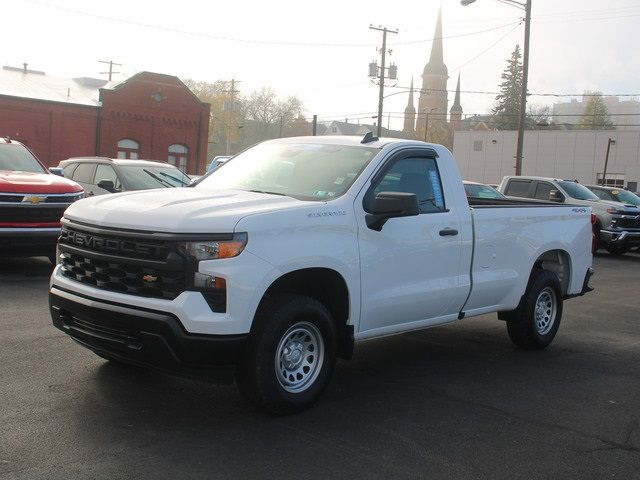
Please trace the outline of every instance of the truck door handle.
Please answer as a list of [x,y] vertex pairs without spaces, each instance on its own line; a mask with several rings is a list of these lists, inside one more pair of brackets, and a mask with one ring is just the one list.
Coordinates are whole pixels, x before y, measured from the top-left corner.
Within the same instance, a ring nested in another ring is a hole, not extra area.
[[458,230],[451,228],[446,228],[442,230],[440,230],[439,235],[442,236],[454,236],[458,235]]

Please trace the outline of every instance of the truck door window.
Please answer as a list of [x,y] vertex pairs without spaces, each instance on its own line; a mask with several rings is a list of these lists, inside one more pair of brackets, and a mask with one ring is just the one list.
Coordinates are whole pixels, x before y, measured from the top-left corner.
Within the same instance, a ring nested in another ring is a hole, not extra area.
[[89,163],[80,163],[76,169],[73,173],[73,180],[78,182],[87,184],[91,184],[93,180],[93,173],[95,168],[95,164]]
[[593,189],[592,192],[602,200],[614,201],[618,201],[607,191],[597,189]]
[[369,191],[365,197],[365,208],[375,197],[379,192],[397,192],[414,193],[417,198],[421,213],[430,213],[441,212],[445,210],[445,204],[441,182],[435,159],[426,157],[418,158],[414,157],[397,160],[388,169],[386,173]]
[[538,182],[536,188],[534,198],[542,200],[549,200],[549,194],[554,188],[552,184],[544,182]]
[[528,197],[528,193],[530,185],[530,181],[526,180],[510,180],[507,187],[505,194],[509,196],[522,197]]
[[110,165],[98,164],[96,170],[94,178],[93,184],[96,185],[102,180],[109,180],[113,182],[115,189],[119,190],[121,187],[120,182],[114,169]]
[[63,169],[63,173],[65,177],[71,179],[73,176],[75,170],[77,169],[78,165],[77,163],[72,163],[62,168]]

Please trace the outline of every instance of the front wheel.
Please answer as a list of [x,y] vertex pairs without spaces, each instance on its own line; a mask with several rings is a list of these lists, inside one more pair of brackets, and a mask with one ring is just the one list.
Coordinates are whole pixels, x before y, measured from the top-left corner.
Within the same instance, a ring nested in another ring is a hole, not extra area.
[[335,326],[331,315],[324,305],[312,298],[296,295],[283,295],[270,300],[262,307],[244,359],[240,363],[237,374],[237,383],[244,396],[260,409],[269,413],[282,414],[297,412],[311,407],[319,397],[329,382],[335,362],[336,348]]
[[541,270],[535,270],[532,274],[526,291],[517,309],[509,314],[507,321],[508,334],[513,343],[524,349],[542,349],[549,345],[555,337],[561,321],[563,307],[562,290],[557,275],[552,272]]

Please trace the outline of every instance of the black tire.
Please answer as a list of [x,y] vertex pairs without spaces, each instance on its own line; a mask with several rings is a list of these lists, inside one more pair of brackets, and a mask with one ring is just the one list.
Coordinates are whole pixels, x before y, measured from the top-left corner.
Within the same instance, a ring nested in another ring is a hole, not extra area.
[[[330,313],[324,305],[312,298],[298,295],[281,295],[267,301],[256,316],[254,328],[243,360],[238,367],[236,378],[239,389],[246,398],[261,410],[273,414],[280,415],[298,412],[310,408],[316,401],[329,383],[335,363],[336,353],[336,328]],[[296,355],[288,366],[283,363],[284,354],[288,351]],[[303,382],[298,391],[294,388],[297,382]],[[306,332],[307,336],[299,337],[300,332]],[[296,363],[299,358],[303,358],[302,363]],[[312,345],[313,341],[317,342],[317,348]],[[293,345],[292,349],[287,349],[287,345]],[[281,354],[276,361],[277,351]],[[311,366],[308,371],[300,370]],[[296,338],[300,338],[300,342],[296,343]]]
[[[518,307],[507,316],[507,328],[509,336],[513,343],[521,348],[529,350],[542,349],[548,346],[555,337],[561,321],[563,306],[562,291],[560,283],[556,274],[545,270],[536,269],[532,273],[525,293]],[[553,316],[549,313],[553,304]]]

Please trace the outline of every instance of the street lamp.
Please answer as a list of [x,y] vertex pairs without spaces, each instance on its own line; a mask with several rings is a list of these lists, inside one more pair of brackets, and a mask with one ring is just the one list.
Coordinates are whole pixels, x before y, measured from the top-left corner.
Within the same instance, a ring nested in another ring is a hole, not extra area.
[[428,110],[426,108],[425,111],[425,128],[424,141],[426,144],[427,140],[427,136],[429,124],[429,114],[437,110],[437,108],[432,108]]
[[[516,7],[525,11],[525,31],[523,61],[523,74],[521,94],[519,122],[518,129],[517,150],[516,154],[515,175],[519,176],[522,172],[522,161],[524,133],[524,129],[526,117],[526,101],[528,74],[529,52],[530,23],[531,17],[531,8],[532,0],[517,1],[515,0],[496,0],[502,3]],[[468,6],[477,0],[460,0],[461,6]]]

